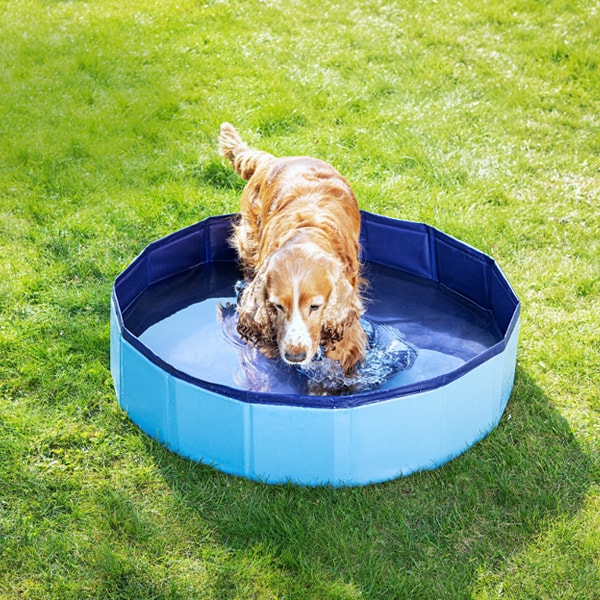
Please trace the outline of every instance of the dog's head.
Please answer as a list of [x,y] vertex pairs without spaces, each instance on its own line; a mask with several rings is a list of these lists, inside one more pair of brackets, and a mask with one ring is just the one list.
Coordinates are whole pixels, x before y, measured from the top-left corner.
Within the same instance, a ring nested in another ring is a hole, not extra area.
[[338,261],[315,245],[307,244],[282,249],[272,255],[264,266],[244,291],[240,302],[238,330],[241,336],[259,346],[275,346],[279,355],[288,364],[305,365],[311,361],[322,346],[327,350],[343,339],[345,329],[358,320],[364,310],[361,297],[348,280],[343,267]]

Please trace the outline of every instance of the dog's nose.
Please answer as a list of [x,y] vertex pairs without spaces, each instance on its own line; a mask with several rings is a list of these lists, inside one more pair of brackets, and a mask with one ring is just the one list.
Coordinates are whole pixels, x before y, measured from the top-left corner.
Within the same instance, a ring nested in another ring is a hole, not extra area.
[[292,363],[298,363],[303,361],[306,359],[307,353],[304,351],[296,352],[285,351],[284,356],[285,360]]

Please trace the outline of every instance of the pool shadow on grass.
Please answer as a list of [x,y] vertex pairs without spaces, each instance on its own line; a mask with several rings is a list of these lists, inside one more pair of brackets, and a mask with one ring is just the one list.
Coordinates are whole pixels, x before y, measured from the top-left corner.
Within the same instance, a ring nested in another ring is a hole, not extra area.
[[[494,567],[539,536],[553,519],[577,514],[591,481],[592,461],[579,445],[567,423],[528,374],[518,368],[513,395],[498,427],[463,455],[437,470],[419,473],[390,482],[359,488],[308,488],[289,485],[269,485],[243,480],[175,456],[148,439],[147,445],[165,479],[187,508],[209,523],[223,545],[241,557],[259,556],[278,571],[279,580],[291,595],[300,590],[309,591],[301,597],[344,598],[364,597],[373,598],[470,598],[479,569]],[[223,586],[236,586],[229,579]]]

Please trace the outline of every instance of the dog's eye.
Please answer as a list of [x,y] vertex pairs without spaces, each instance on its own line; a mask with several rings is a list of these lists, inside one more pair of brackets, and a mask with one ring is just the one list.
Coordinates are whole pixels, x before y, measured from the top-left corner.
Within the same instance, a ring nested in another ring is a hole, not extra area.
[[317,304],[314,304],[310,305],[310,312],[314,312],[318,310],[321,306],[322,305]]
[[277,303],[274,303],[273,305],[279,312],[283,312],[284,309],[282,305]]

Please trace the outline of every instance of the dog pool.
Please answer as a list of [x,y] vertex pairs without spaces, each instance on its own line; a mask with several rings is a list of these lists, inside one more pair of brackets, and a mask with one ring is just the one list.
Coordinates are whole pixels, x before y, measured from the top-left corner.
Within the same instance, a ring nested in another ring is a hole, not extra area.
[[259,353],[240,342],[235,333],[235,283],[240,278],[234,253],[227,242],[231,232],[232,215],[209,218],[150,244],[116,279],[111,300],[111,370],[119,403],[138,427],[177,453],[233,474],[271,483],[290,482],[307,485],[361,485],[383,481],[441,465],[463,452],[496,427],[510,396],[514,378],[519,322],[519,301],[494,259],[427,225],[363,213],[361,237],[368,285],[366,317],[372,322],[396,328],[419,353],[411,368],[401,370],[374,389],[341,395],[308,395],[305,378],[293,370],[277,368]]

